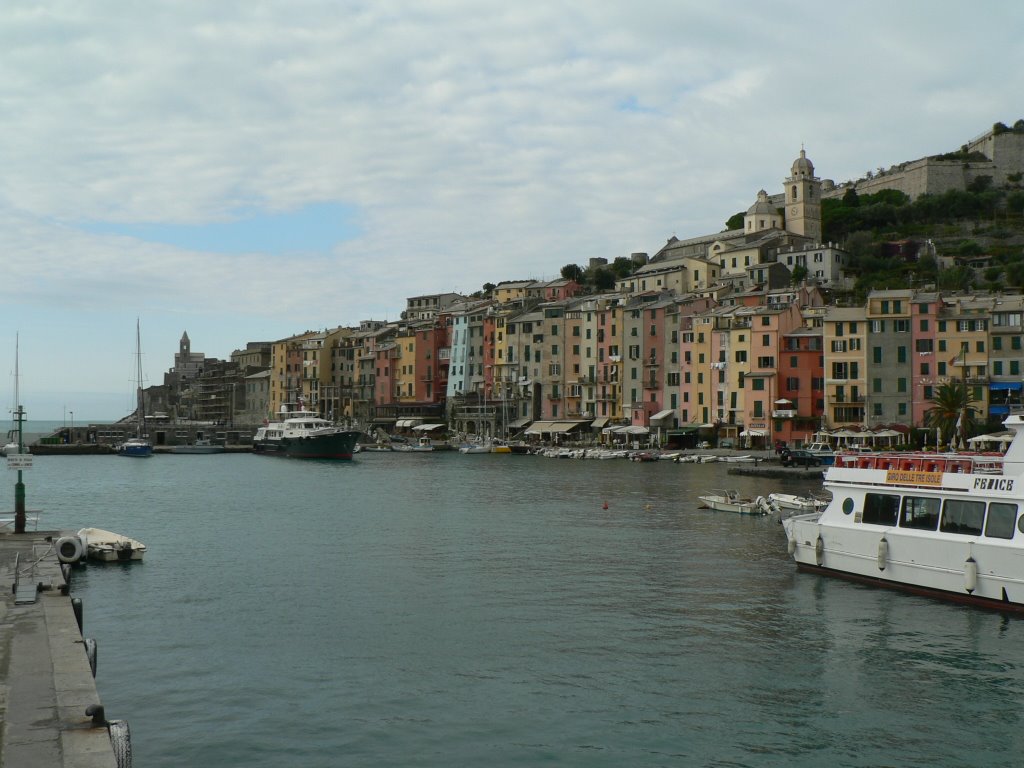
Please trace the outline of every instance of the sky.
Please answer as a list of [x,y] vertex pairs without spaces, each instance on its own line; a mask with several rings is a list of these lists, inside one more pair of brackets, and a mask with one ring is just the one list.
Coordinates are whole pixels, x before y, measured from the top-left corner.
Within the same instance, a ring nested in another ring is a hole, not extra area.
[[961,2],[734,2],[562,0],[430,0],[152,0],[6,0],[0,6],[0,306],[2,314],[0,403],[13,407],[16,337],[19,397],[31,419],[113,420],[134,408],[137,320],[145,385],[161,384],[185,331],[195,352],[223,359],[250,341],[273,341],[302,331],[398,318],[407,297],[442,292],[473,293],[490,281],[557,278],[563,266],[657,250],[668,240],[718,232],[763,189],[776,194],[803,145],[819,176],[842,183],[870,170],[956,149],[1000,121],[1010,124],[1024,116],[1024,4],[999,2],[974,13]]

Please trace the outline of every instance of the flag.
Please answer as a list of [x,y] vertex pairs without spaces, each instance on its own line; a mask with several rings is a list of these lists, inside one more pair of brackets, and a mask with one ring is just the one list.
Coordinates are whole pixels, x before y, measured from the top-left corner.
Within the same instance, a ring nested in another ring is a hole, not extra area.
[[965,349],[960,349],[962,350],[949,361],[950,365],[957,367],[961,366],[965,364]]

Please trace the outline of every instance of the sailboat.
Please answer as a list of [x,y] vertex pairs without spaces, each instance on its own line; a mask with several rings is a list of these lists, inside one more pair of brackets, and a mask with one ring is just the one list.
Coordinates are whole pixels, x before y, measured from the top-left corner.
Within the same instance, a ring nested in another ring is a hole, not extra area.
[[19,339],[16,334],[16,346],[14,380],[14,405],[12,411],[13,422],[12,429],[8,431],[8,442],[3,446],[2,453],[6,456],[12,456],[20,454],[22,450],[19,419],[21,414],[19,395]]
[[136,356],[137,367],[136,374],[137,391],[136,426],[136,435],[120,444],[117,448],[118,455],[133,457],[148,457],[153,455],[153,448],[151,444],[144,436],[145,417],[140,336],[139,322],[137,319],[136,348]]

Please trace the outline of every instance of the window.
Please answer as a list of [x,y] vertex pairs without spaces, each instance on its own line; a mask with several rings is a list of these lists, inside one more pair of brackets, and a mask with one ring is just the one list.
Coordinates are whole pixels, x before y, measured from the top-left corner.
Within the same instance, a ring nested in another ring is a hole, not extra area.
[[915,350],[919,353],[926,353],[933,352],[934,340],[929,338],[927,339],[917,339],[915,343]]
[[872,348],[872,355],[873,353],[872,362],[875,364],[881,364],[883,359],[882,354],[882,348],[877,346]]
[[898,320],[894,320],[894,331],[898,333],[906,333],[910,331],[910,321],[906,319],[902,319]]
[[884,333],[885,329],[885,320],[871,320],[870,323],[870,329],[871,333]]
[[904,346],[898,346],[897,349],[897,363],[904,364],[907,362],[907,348]]
[[765,388],[765,380],[762,378],[753,378],[751,388],[755,391],[763,391]]
[[988,515],[985,528],[985,537],[1012,539],[1014,535],[1014,530],[1017,513],[1017,504],[992,502],[989,506]]
[[[976,536],[981,536],[985,510],[985,503],[981,501],[975,501],[956,499],[946,501],[943,507],[940,530],[945,533],[949,533]],[[1012,521],[1011,523],[1011,536],[1012,534]]]
[[860,521],[865,524],[871,524],[887,526],[896,526],[900,500],[900,496],[875,493],[866,493],[864,506]]
[[904,497],[899,525],[902,528],[906,528],[922,530],[935,530],[937,526],[941,501],[937,498],[923,497],[909,497]]

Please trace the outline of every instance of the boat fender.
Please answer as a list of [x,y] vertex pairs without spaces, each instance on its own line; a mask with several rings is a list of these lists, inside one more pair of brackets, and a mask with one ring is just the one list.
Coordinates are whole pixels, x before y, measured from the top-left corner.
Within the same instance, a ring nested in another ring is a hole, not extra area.
[[96,678],[97,666],[97,654],[98,648],[96,640],[92,638],[85,638],[83,642],[93,678]]
[[83,616],[83,607],[81,598],[72,598],[71,603],[74,615],[76,619],[80,634],[83,632],[83,625],[84,621]]
[[820,534],[817,538],[815,545],[815,560],[817,565],[820,566],[823,564],[824,556],[824,543]]
[[877,562],[879,570],[883,571],[885,570],[888,554],[888,544],[887,539],[883,537],[878,543]]
[[796,548],[797,546],[795,537],[789,539],[787,546],[787,550],[789,555],[791,556],[795,554]]
[[108,721],[109,736],[116,762],[117,768],[132,768],[132,750],[129,723],[125,720]]
[[76,536],[67,536],[59,538],[55,544],[56,553],[60,562],[70,564],[79,562],[82,558],[84,554],[84,546],[81,539]]
[[978,572],[978,565],[973,556],[969,556],[965,563],[964,574],[965,589],[969,594],[974,592],[977,588]]

